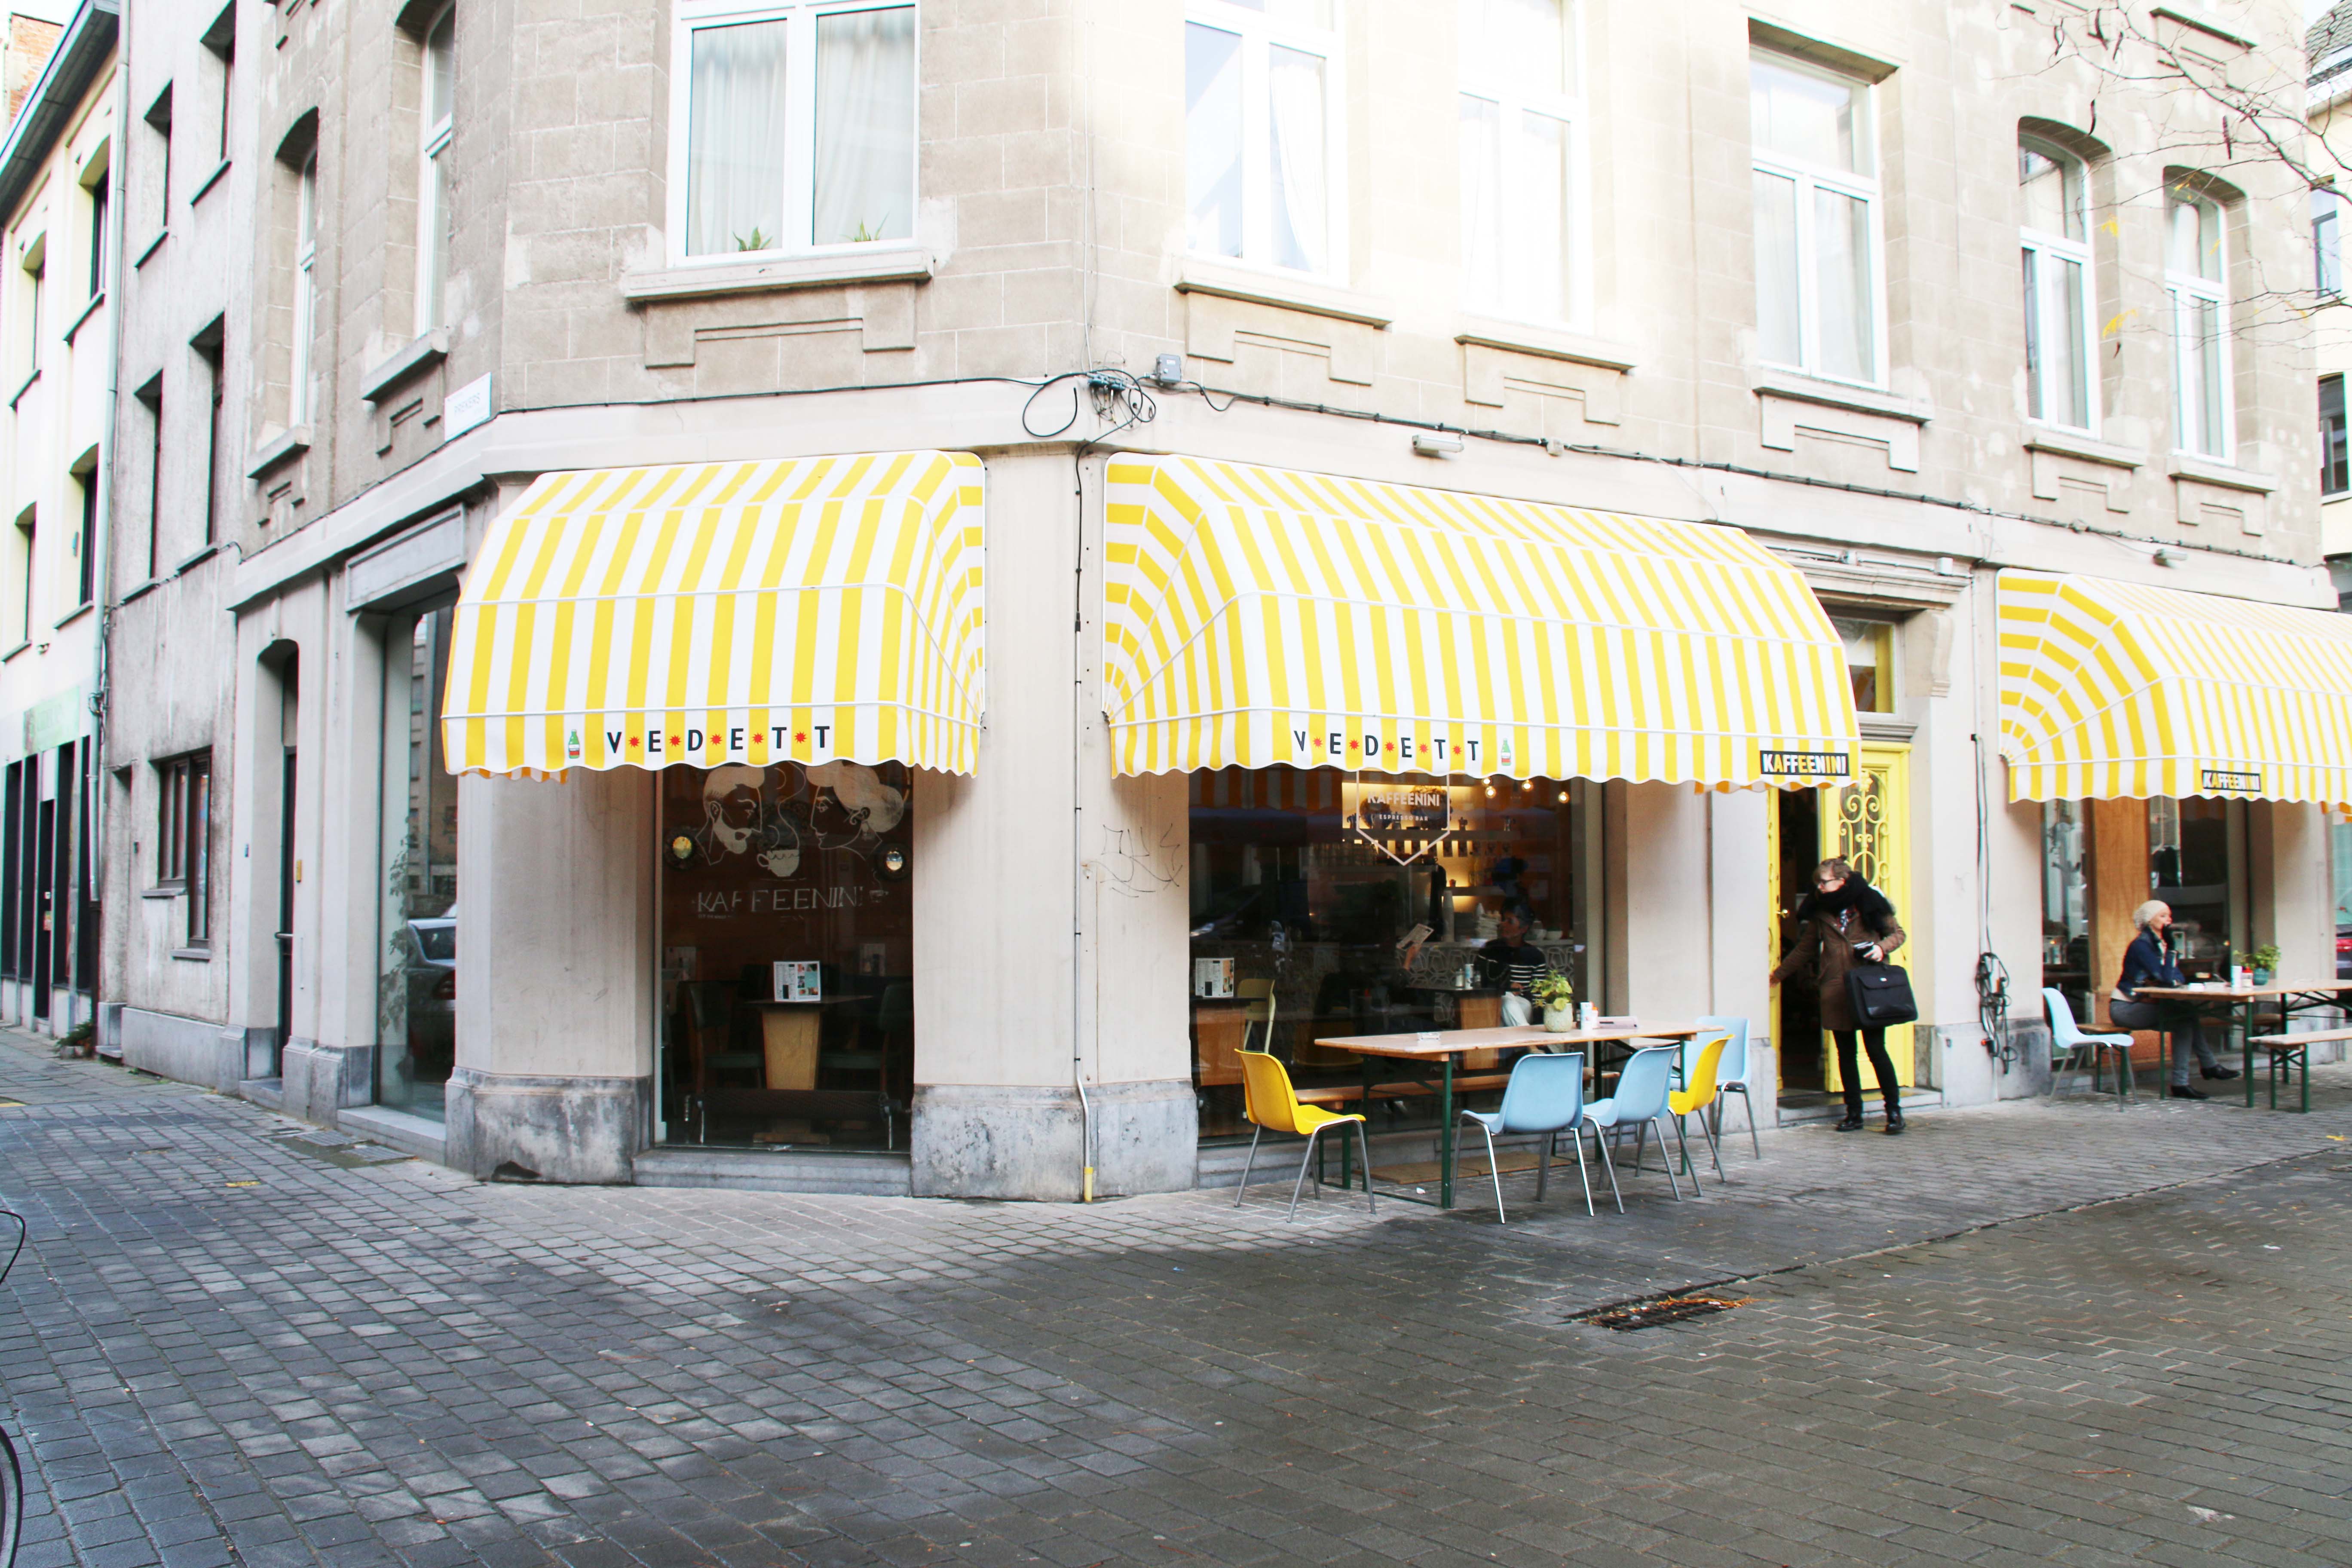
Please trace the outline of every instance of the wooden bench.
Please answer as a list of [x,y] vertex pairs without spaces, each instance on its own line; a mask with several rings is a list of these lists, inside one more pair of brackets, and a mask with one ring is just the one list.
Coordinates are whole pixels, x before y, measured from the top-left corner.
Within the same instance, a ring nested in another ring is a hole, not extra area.
[[2269,1109],[2277,1110],[2277,1091],[2281,1079],[2300,1067],[2300,1111],[2309,1112],[2309,1044],[2352,1041],[2352,1027],[2295,1033],[2255,1036],[2247,1039],[2243,1062],[2247,1107],[2253,1106],[2252,1056],[2258,1048],[2267,1054]]
[[[1361,1084],[1331,1086],[1297,1089],[1296,1098],[1302,1103],[1328,1107],[1359,1100],[1364,1093]],[[1480,1073],[1456,1073],[1453,1082],[1456,1095],[1503,1088],[1508,1083],[1508,1072]],[[1373,1085],[1371,1098],[1378,1099],[1434,1094],[1434,1087],[1416,1080],[1404,1080]]]

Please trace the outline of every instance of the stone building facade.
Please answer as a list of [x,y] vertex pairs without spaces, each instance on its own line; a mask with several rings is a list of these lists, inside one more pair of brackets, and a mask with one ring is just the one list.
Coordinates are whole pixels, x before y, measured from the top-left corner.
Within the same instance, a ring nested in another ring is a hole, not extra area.
[[[1812,588],[1847,652],[1859,711],[1855,784],[1833,795],[1561,777],[1547,868],[1478,867],[1438,922],[1465,944],[1522,891],[1586,995],[1612,1013],[1747,1017],[1765,1117],[1835,1098],[1836,1067],[1766,979],[1814,848],[1863,845],[1900,893],[1923,1020],[1896,1053],[1916,1100],[1976,1103],[2045,1086],[2037,982],[2070,964],[2087,1000],[2119,940],[2111,907],[2204,834],[2215,948],[2275,943],[2298,970],[2331,957],[2320,806],[2263,798],[2013,805],[2000,746],[1999,574],[2021,569],[2294,606],[2333,605],[2320,562],[2309,356],[2276,282],[2308,269],[2307,197],[2285,171],[2220,150],[2221,109],[2192,93],[2120,89],[2064,3],[1419,5],[1398,0],[922,0],[915,6],[618,0],[232,5],[211,19],[131,0],[130,107],[171,142],[169,232],[129,279],[117,420],[137,430],[161,388],[160,480],[130,438],[112,470],[123,506],[163,495],[173,576],[116,558],[115,660],[161,646],[150,679],[114,686],[108,974],[128,1058],[398,1141],[476,1173],[1046,1197],[1184,1187],[1238,1167],[1214,1055],[1220,899],[1370,881],[1242,842],[1211,776],[1118,772],[1104,711],[1105,493],[1125,455],[1161,455],[1740,530]],[[969,454],[984,474],[986,706],[970,772],[775,773],[737,826],[724,773],[572,768],[559,781],[446,774],[452,606],[499,521],[544,476],[903,452]],[[680,879],[778,816],[905,906],[904,923],[745,961],[713,933],[681,942]],[[200,965],[145,869],[163,763],[210,748],[214,925]],[[2138,13],[2134,45],[2300,78],[2301,18],[2282,0]],[[772,1090],[803,1044],[843,1073],[785,1091],[880,1095],[889,1115],[795,1100],[755,1135],[709,1136],[714,1089]],[[2054,844],[2092,836],[2130,862],[2095,931],[2051,917]],[[773,1024],[767,956],[821,968],[849,1033]],[[1988,1045],[1976,979],[1989,955],[2011,976],[2011,1028]],[[1437,987],[1349,984],[1339,964],[1318,1016]],[[163,142],[133,136],[129,200],[152,203]],[[218,548],[196,561],[193,510],[210,464]]]

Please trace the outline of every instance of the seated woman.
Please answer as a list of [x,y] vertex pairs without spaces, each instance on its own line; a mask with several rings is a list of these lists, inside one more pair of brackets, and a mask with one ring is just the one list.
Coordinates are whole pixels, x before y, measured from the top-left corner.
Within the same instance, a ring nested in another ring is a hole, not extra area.
[[2224,1079],[2238,1077],[2238,1070],[2221,1065],[2205,1037],[2201,1016],[2194,1005],[2176,998],[2137,998],[2139,986],[2179,986],[2187,982],[2173,955],[2168,933],[2173,919],[2168,904],[2152,899],[2133,912],[2138,932],[2126,952],[2122,972],[2110,1004],[2110,1016],[2116,1027],[2171,1034],[2173,1044],[2168,1095],[2178,1099],[2204,1100],[2210,1097],[2189,1084],[2188,1061],[2192,1051],[2206,1079]]
[[1552,968],[1548,955],[1527,940],[1534,923],[1531,910],[1526,905],[1515,903],[1505,908],[1498,921],[1499,935],[1484,945],[1478,957],[1486,984],[1504,991],[1503,1023],[1517,1026],[1533,1022],[1536,1010],[1530,993],[1533,984]]

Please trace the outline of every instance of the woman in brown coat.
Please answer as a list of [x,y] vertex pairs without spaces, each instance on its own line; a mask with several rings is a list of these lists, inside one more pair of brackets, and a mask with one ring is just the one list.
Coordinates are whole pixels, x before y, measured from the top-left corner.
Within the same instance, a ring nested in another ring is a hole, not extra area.
[[1796,977],[1810,978],[1819,992],[1819,1017],[1835,1040],[1846,1111],[1836,1130],[1852,1132],[1864,1127],[1863,1096],[1858,1079],[1857,1033],[1867,1053],[1885,1105],[1886,1135],[1898,1135],[1905,1128],[1895,1072],[1886,1053],[1884,1027],[1860,1028],[1847,992],[1846,974],[1858,962],[1876,963],[1901,947],[1906,937],[1889,901],[1842,859],[1828,859],[1817,868],[1815,888],[1798,907],[1796,933],[1786,954],[1770,977],[1774,984]]

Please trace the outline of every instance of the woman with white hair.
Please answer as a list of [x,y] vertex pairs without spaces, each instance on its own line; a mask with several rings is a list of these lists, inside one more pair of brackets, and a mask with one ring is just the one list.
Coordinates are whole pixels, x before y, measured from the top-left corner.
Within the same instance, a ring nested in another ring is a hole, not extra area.
[[2168,1093],[2174,1099],[2204,1100],[2210,1097],[2189,1085],[2187,1065],[2192,1050],[2205,1079],[2222,1079],[2239,1077],[2237,1070],[2221,1065],[2205,1037],[2201,1016],[2193,1005],[2175,998],[2140,999],[2135,994],[2143,985],[2172,987],[2185,984],[2185,976],[2172,955],[2169,931],[2173,915],[2164,901],[2150,900],[2133,911],[2137,933],[2126,951],[2120,977],[2110,1001],[2110,1016],[2117,1027],[2170,1033],[2173,1041]]

